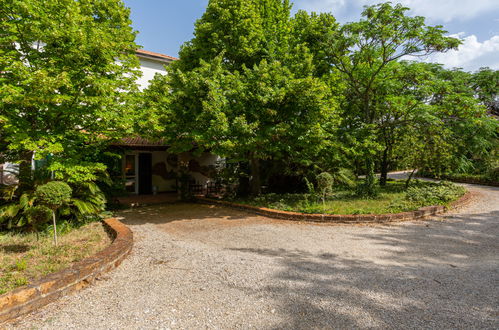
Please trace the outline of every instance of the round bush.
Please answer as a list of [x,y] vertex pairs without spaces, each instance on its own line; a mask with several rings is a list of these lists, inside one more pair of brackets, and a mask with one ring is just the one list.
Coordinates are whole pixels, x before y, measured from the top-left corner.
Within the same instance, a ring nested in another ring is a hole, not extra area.
[[327,172],[323,172],[316,176],[317,184],[318,188],[321,193],[331,193],[332,191],[334,180],[333,176],[329,173]]
[[38,203],[49,207],[50,208],[56,208],[70,201],[72,194],[72,190],[70,186],[64,182],[56,181],[52,181],[45,184],[37,187],[35,194],[36,199]]

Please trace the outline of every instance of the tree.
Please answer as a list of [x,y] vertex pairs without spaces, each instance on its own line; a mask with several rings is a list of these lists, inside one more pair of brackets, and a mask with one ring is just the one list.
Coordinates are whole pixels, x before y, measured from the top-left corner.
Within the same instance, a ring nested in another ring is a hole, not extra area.
[[260,179],[260,160],[272,158],[276,159],[291,158],[297,162],[306,161],[321,148],[323,140],[327,138],[321,124],[323,121],[334,122],[334,105],[330,101],[327,87],[315,78],[311,77],[298,78],[287,68],[277,62],[271,64],[264,61],[250,69],[232,73],[223,69],[220,58],[211,64],[205,63],[199,68],[184,74],[172,74],[170,86],[173,90],[171,108],[173,115],[169,119],[175,133],[171,146],[178,151],[191,150],[195,144],[199,152],[209,150],[218,155],[229,158],[233,161],[249,160],[251,169],[251,185],[253,194],[259,194],[261,184]]
[[310,161],[310,156],[322,148],[326,136],[323,123],[335,123],[335,99],[331,97],[330,90],[324,82],[313,76],[314,67],[309,49],[293,41],[289,2],[285,0],[246,1],[238,0],[211,0],[202,18],[196,23],[195,38],[184,45],[180,53],[180,60],[170,66],[168,78],[157,77],[145,93],[147,101],[164,113],[162,121],[173,150],[190,151],[195,146],[197,153],[207,150],[234,161],[248,160],[251,170],[250,187],[253,194],[259,194],[261,185],[260,164],[261,160],[291,158],[299,162]]
[[316,176],[317,186],[317,187],[321,194],[323,205],[323,214],[326,212],[325,201],[327,195],[332,193],[334,180],[333,176],[329,173],[327,172],[323,172]]
[[314,75],[320,77],[328,76],[333,70],[331,63],[331,53],[335,42],[338,36],[339,24],[331,13],[308,13],[300,9],[292,19],[294,41],[296,45],[303,44],[309,49],[312,56],[315,70]]
[[362,155],[365,160],[366,177],[363,192],[368,195],[375,194],[375,169],[374,156],[381,147],[375,141],[374,133],[376,124],[380,119],[377,92],[381,84],[388,83],[395,78],[390,74],[390,64],[407,56],[425,56],[429,54],[455,48],[461,43],[458,39],[444,36],[445,32],[441,26],[427,26],[423,17],[410,17],[405,15],[408,8],[398,5],[392,6],[389,2],[364,8],[362,15],[364,18],[357,22],[345,24],[340,29],[335,42],[328,55],[336,69],[340,71],[348,84],[349,90],[344,116],[348,118],[348,125],[356,127],[355,135],[363,150]]
[[200,59],[209,62],[219,55],[223,56],[224,67],[230,70],[240,70],[243,66],[250,68],[264,59],[276,59],[286,54],[287,39],[290,31],[289,19],[291,6],[288,0],[210,0],[204,14],[195,24],[194,38],[183,45],[179,54],[181,59],[174,64],[184,71],[200,66]]
[[136,45],[134,41],[135,35],[130,25],[129,12],[121,0],[83,1],[68,0],[54,1],[32,0],[0,0],[0,112],[5,123],[0,132],[0,139],[7,143],[10,160],[19,162],[19,193],[33,188],[31,163],[34,153],[39,160],[51,153],[54,169],[69,168],[67,162],[80,165],[81,171],[88,174],[103,167],[92,163],[80,163],[85,150],[106,138],[117,138],[126,133],[130,126],[130,110],[124,105],[130,91],[134,89],[138,63],[135,55]]
[[[408,99],[410,103],[403,103],[401,108],[409,117],[405,124],[398,126],[399,134],[393,146],[394,153],[398,159],[399,163],[413,169],[418,169],[437,177],[450,172],[470,173],[480,168],[480,172],[486,172],[489,159],[493,154],[494,147],[497,143],[496,137],[497,121],[487,115],[485,107],[481,105],[469,83],[471,75],[460,70],[445,70],[440,64],[417,63],[404,63],[406,73],[394,86],[404,83],[410,83],[405,89],[395,89],[403,91],[394,99]],[[414,111],[408,112],[409,104],[414,104]],[[392,121],[395,116],[391,115]]]
[[499,70],[493,70],[489,68],[479,68],[481,69],[473,74],[471,80],[472,86],[478,97],[481,102],[486,106],[490,113],[494,115],[499,116]]
[[497,146],[497,137],[498,123],[497,119],[487,114],[487,109],[483,101],[477,96],[471,83],[473,76],[460,70],[446,70],[439,66],[433,66],[434,81],[432,85],[432,96],[429,103],[434,109],[436,115],[450,132],[449,141],[454,151],[450,160],[443,169],[442,172],[472,173],[477,171],[483,173],[490,169],[494,150]]
[[44,206],[48,208],[52,211],[53,226],[54,240],[54,245],[58,246],[57,235],[56,210],[62,206],[70,202],[72,194],[72,190],[70,186],[64,182],[56,181],[52,181],[37,187],[35,194],[36,202],[40,205]]
[[389,170],[394,168],[407,157],[410,151],[406,149],[404,154],[394,152],[400,150],[399,145],[411,128],[418,125],[427,118],[426,113],[432,110],[428,108],[427,103],[432,95],[431,90],[434,83],[433,76],[429,68],[434,65],[423,63],[402,61],[390,63],[387,67],[390,78],[384,82],[380,82],[376,87],[376,111],[379,115],[373,126],[373,134],[375,141],[379,146],[379,152],[380,186],[386,185]]

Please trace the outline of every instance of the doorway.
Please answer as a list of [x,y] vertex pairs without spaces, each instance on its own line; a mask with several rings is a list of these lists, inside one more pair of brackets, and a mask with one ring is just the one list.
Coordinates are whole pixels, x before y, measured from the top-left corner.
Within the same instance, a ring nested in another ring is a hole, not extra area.
[[152,153],[140,153],[138,160],[138,194],[152,194]]

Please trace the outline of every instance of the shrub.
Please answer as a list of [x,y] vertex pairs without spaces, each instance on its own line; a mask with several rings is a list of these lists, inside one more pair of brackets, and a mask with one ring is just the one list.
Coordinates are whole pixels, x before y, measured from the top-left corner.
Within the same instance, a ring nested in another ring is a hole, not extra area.
[[499,183],[499,167],[492,169],[487,173],[486,177],[492,182]]
[[317,182],[317,187],[320,192],[324,195],[331,193],[333,188],[334,179],[332,175],[328,172],[324,172],[319,174],[316,178]]
[[414,186],[409,188],[406,193],[406,199],[412,202],[419,204],[420,206],[431,205],[435,205],[446,204],[454,200],[464,194],[465,190],[464,188],[455,184],[451,182],[446,181],[442,181],[442,182],[429,185],[419,186]]
[[32,230],[38,232],[42,226],[49,222],[52,216],[52,210],[46,206],[42,205],[39,205],[28,208],[25,213],[28,223]]
[[67,183],[59,181],[52,181],[37,187],[35,194],[36,199],[38,204],[44,205],[52,209],[55,209],[70,201],[72,193],[72,189]]

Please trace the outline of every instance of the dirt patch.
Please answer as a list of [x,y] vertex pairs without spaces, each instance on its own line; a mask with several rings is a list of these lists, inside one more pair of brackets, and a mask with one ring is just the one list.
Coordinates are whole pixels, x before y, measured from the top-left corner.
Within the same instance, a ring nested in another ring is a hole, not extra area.
[[260,216],[249,215],[247,212],[235,210],[213,205],[187,204],[176,204],[174,205],[166,205],[144,208],[140,210],[129,211],[122,214],[126,219],[125,221],[130,224],[143,223],[152,223],[157,225],[160,229],[172,234],[183,236],[198,232],[202,232],[215,231],[227,228],[275,223],[285,223],[285,221],[274,220]]

